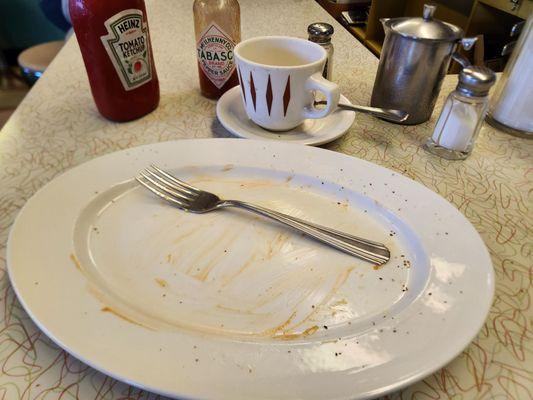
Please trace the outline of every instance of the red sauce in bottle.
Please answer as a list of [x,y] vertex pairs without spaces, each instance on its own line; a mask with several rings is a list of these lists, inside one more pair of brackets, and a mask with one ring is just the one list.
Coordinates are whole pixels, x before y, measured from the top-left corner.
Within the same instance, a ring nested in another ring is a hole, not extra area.
[[114,121],[126,121],[138,118],[154,110],[159,104],[159,83],[154,63],[148,27],[144,0],[69,0],[70,15],[86,68],[93,96],[98,109],[103,116]]
[[213,99],[218,99],[223,94],[230,89],[235,86],[239,84],[238,78],[236,69],[234,70],[231,76],[225,84],[220,88],[216,87],[212,82],[206,75],[202,69],[199,62],[198,65],[199,79],[201,92],[205,97]]
[[193,6],[194,21],[199,78],[201,92],[205,97],[216,99],[233,87],[239,84],[233,53],[234,46],[240,41],[240,7],[237,0],[195,0]]

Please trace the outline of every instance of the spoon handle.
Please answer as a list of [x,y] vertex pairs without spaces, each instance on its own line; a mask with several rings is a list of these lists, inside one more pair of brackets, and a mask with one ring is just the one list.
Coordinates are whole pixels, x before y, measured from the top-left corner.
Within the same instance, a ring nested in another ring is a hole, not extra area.
[[[350,105],[339,103],[338,107],[342,109],[347,110],[369,114],[377,117],[389,120],[396,122],[403,122],[409,117],[408,113],[404,111],[387,109],[355,105]],[[314,105],[320,105],[326,103],[323,101],[316,101]]]

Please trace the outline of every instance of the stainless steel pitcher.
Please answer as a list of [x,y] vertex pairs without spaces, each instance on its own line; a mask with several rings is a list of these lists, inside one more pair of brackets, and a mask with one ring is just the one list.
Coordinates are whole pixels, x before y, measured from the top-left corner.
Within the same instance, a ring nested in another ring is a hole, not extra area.
[[464,32],[460,28],[453,25],[433,18],[436,7],[432,5],[424,5],[423,18],[407,18],[381,19],[386,34],[375,81],[370,105],[377,107],[401,110],[409,113],[409,117],[401,124],[417,124],[427,121],[431,116],[443,79],[446,74],[452,57],[464,67],[470,64],[468,60],[455,51],[460,42],[467,51],[474,45],[476,38],[463,38]]

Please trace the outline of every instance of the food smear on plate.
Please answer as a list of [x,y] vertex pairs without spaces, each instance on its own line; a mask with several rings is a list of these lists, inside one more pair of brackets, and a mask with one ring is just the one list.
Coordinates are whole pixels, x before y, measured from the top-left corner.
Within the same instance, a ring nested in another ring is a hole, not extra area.
[[[404,297],[417,295],[417,287],[409,284],[410,274],[405,259],[398,256],[411,254],[401,234],[390,236],[391,226],[384,213],[372,199],[320,180],[314,184],[306,177],[295,175],[288,182],[286,173],[280,174],[279,179],[247,179],[237,175],[239,169],[220,166],[206,174],[196,169],[193,176],[183,176],[192,184],[220,194],[223,198],[240,199],[268,207],[301,218],[373,239],[382,239],[393,255],[391,261],[377,273],[373,265],[328,247],[294,231],[264,218],[235,210],[202,214],[185,213],[154,199],[146,200],[145,191],[130,189],[92,207],[94,217],[89,226],[98,226],[98,233],[89,228],[80,243],[89,243],[89,253],[82,247],[76,254],[83,264],[83,270],[98,300],[106,307],[140,325],[162,331],[183,330],[250,341],[279,340],[331,340],[350,333],[357,324],[372,327],[371,322],[404,302]],[[118,239],[125,241],[110,252],[109,245]]]

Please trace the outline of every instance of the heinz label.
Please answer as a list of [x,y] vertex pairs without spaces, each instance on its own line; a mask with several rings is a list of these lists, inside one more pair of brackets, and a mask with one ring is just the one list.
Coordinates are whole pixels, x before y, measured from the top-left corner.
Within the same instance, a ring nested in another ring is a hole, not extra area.
[[142,11],[137,9],[128,9],[116,14],[107,20],[105,24],[108,34],[101,37],[102,42],[126,91],[132,90],[148,82],[152,79],[152,67],[151,62],[148,29]]
[[235,48],[235,43],[230,36],[225,33],[217,24],[213,23],[205,29],[197,43],[197,56],[200,67],[207,77],[219,90],[230,78],[235,68],[233,49]]

